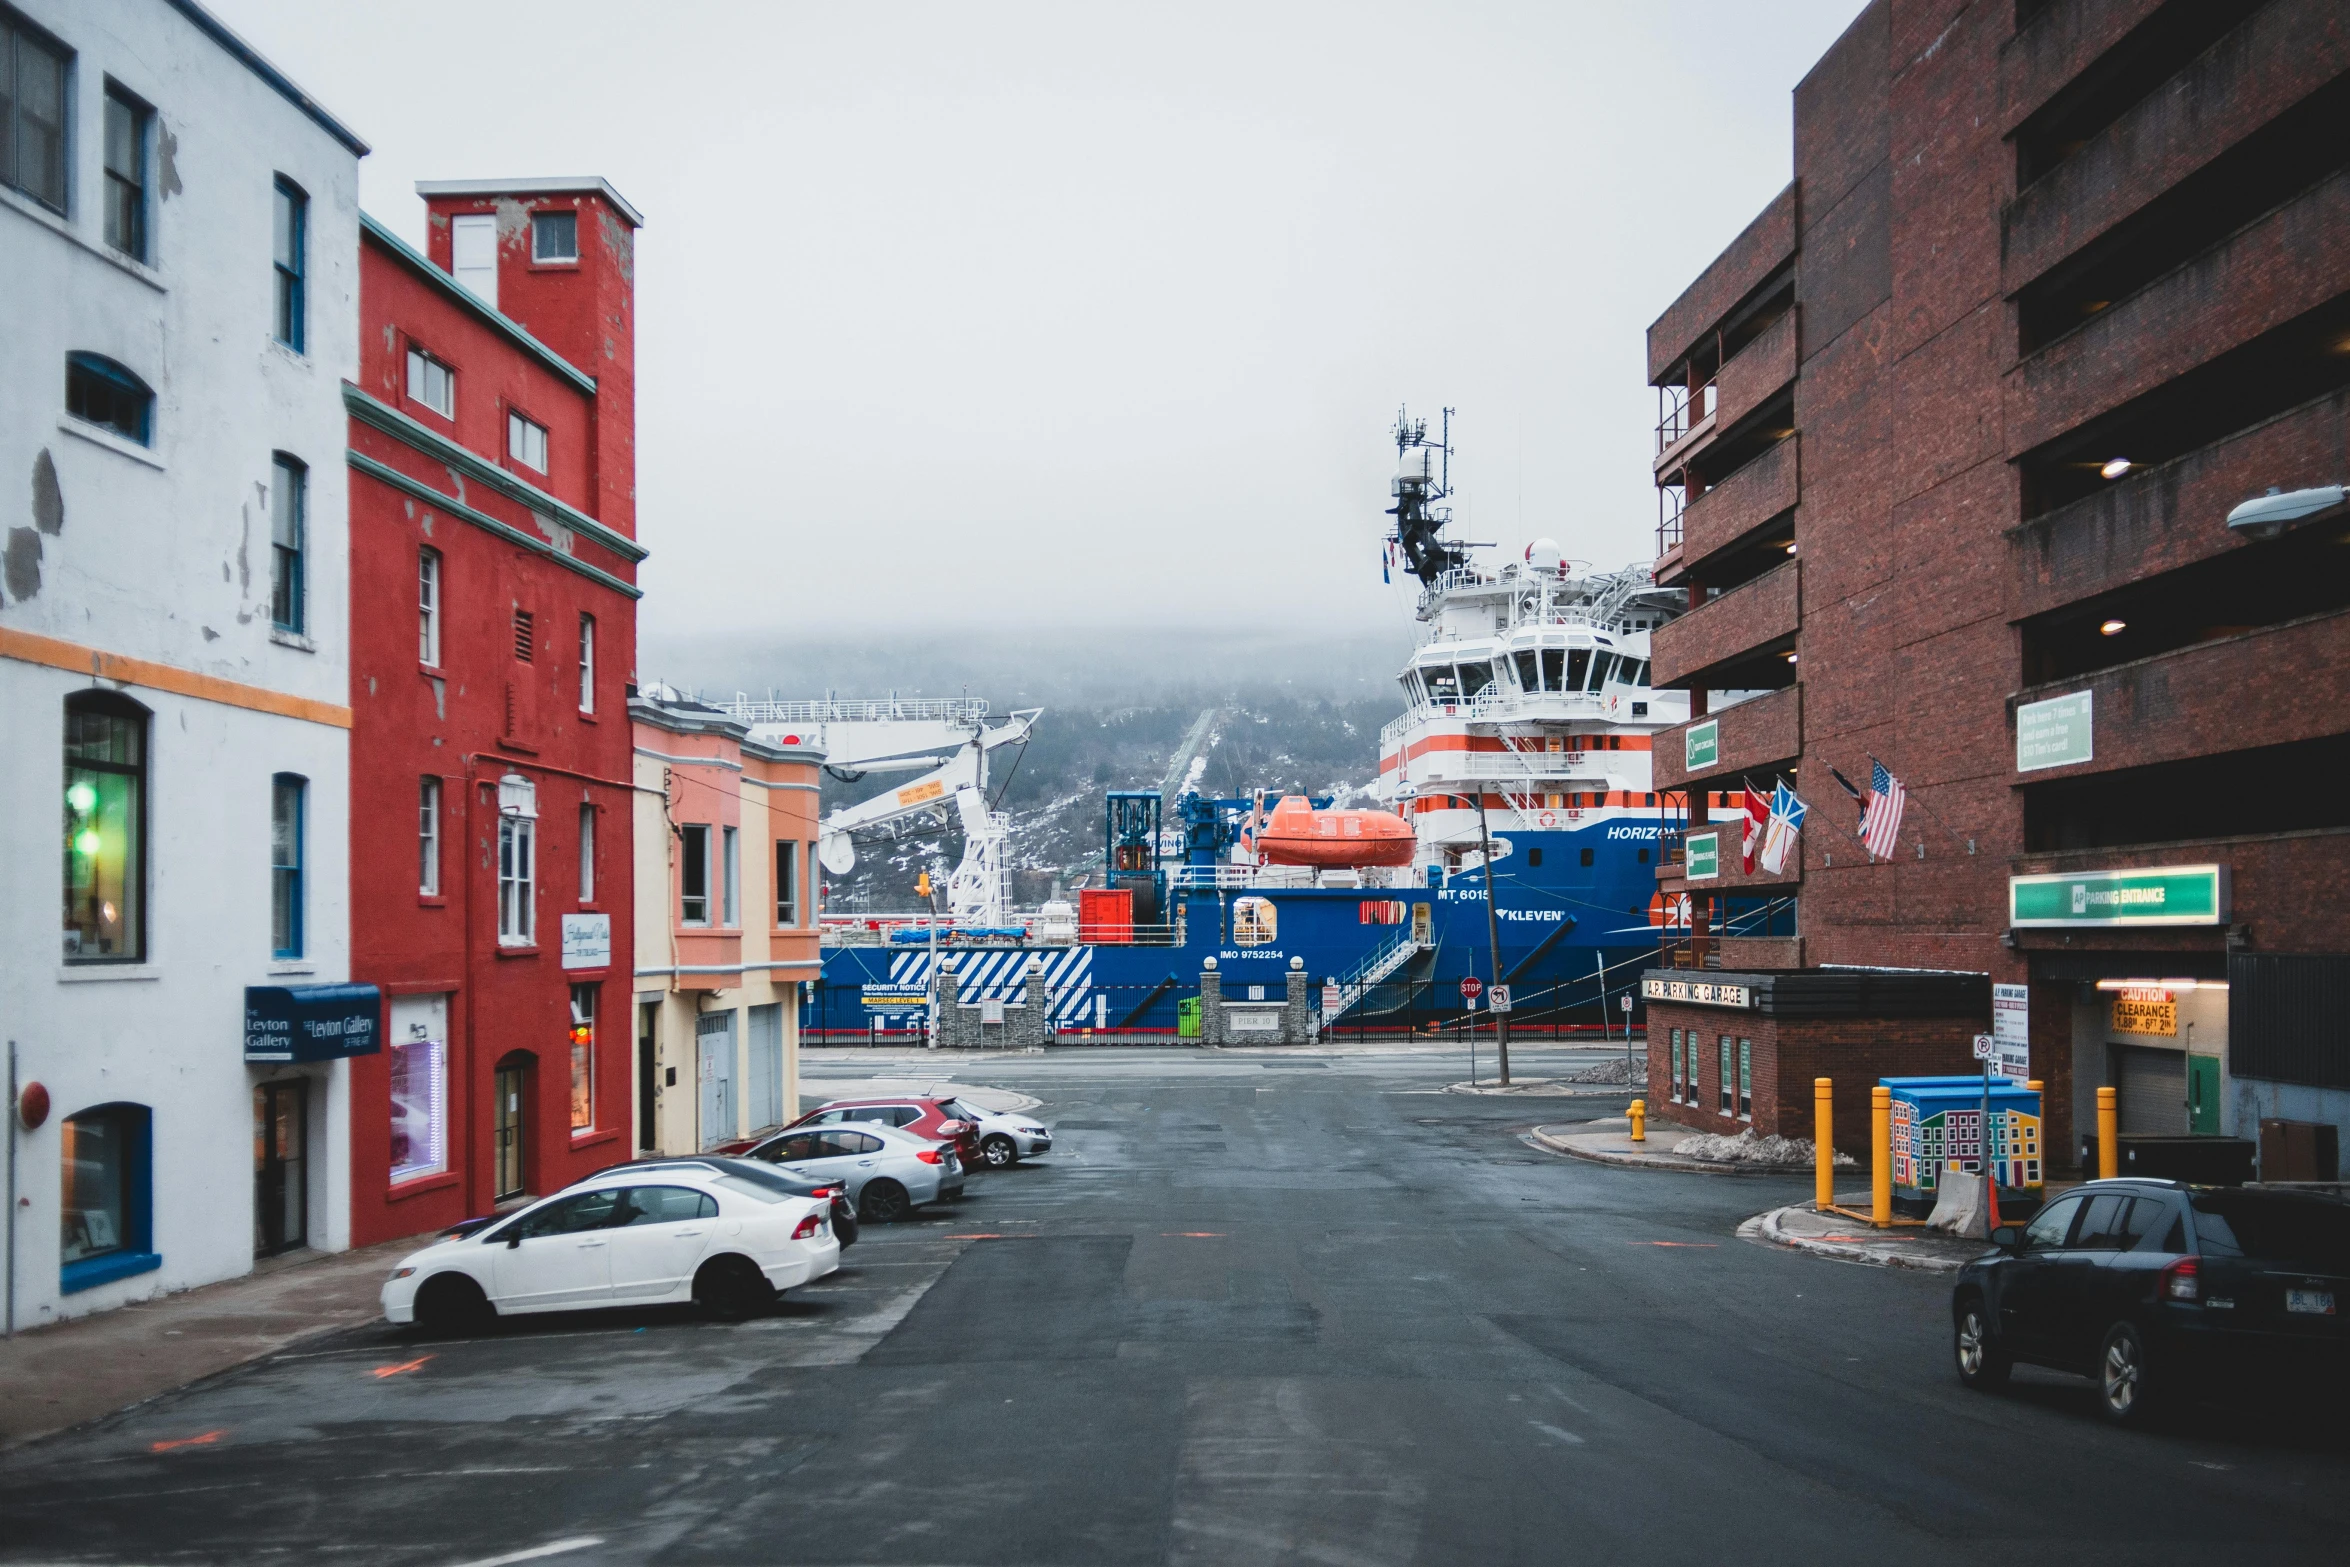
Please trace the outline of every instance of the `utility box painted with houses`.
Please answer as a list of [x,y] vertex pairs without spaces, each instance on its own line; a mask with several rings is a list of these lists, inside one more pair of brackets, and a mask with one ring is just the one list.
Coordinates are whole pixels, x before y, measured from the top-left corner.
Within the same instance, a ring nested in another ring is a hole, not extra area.
[[[1953,1164],[1968,1174],[1980,1174],[1985,1154],[1983,1131],[1984,1081],[1979,1075],[1923,1077],[1883,1077],[1878,1082],[1891,1090],[1891,1144],[1893,1199],[1896,1211],[1915,1218],[1932,1212],[1942,1173]],[[2003,1213],[2031,1211],[2042,1201],[2044,1190],[2041,1095],[2009,1078],[1993,1077],[1989,1093],[1990,1121],[1989,1156],[1996,1178]]]

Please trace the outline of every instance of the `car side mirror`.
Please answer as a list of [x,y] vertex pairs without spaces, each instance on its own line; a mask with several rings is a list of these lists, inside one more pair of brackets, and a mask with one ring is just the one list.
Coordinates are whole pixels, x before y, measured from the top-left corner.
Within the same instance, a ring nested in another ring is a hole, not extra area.
[[508,1233],[505,1239],[505,1243],[510,1249],[518,1248],[523,1236],[518,1226],[516,1229]]
[[2020,1226],[2002,1225],[1992,1229],[1989,1238],[1990,1244],[1999,1249],[2007,1251],[2019,1251],[2023,1248],[2024,1232]]

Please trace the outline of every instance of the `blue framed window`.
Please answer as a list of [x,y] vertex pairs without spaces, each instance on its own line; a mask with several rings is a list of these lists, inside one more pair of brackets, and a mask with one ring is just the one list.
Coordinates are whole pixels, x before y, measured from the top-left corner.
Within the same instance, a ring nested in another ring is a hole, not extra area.
[[300,958],[304,953],[303,938],[306,780],[294,774],[276,774],[272,790],[272,955],[278,959]]
[[305,554],[307,499],[307,467],[298,460],[284,453],[275,453],[272,462],[272,620],[278,629],[299,633],[305,630]]
[[111,80],[105,87],[104,122],[104,225],[106,242],[118,251],[140,262],[149,260],[147,222],[148,156],[152,110]]
[[145,447],[152,444],[153,391],[140,377],[114,360],[94,353],[73,350],[66,358],[66,409],[71,416]]
[[160,1267],[152,1242],[151,1111],[141,1104],[117,1103],[91,1107],[64,1119],[61,1129],[61,1291],[68,1294]]
[[67,211],[68,83],[70,52],[9,10],[0,7],[0,182],[61,215]]
[[275,180],[273,238],[276,291],[274,333],[278,341],[297,352],[305,352],[306,292],[306,194],[282,175]]

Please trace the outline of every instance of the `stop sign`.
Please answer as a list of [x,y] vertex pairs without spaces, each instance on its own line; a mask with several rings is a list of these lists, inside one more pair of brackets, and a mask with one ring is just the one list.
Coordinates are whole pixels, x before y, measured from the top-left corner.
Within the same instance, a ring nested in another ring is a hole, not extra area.
[[1464,999],[1474,1001],[1482,992],[1484,987],[1480,979],[1472,975],[1463,978],[1460,984],[1460,992]]

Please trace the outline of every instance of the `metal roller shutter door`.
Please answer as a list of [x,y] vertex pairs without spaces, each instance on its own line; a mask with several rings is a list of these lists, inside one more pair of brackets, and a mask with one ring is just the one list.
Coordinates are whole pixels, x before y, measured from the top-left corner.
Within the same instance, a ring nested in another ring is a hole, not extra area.
[[2118,1046],[2119,1130],[2123,1133],[2183,1135],[2189,1131],[2186,1101],[2186,1057],[2183,1051]]

